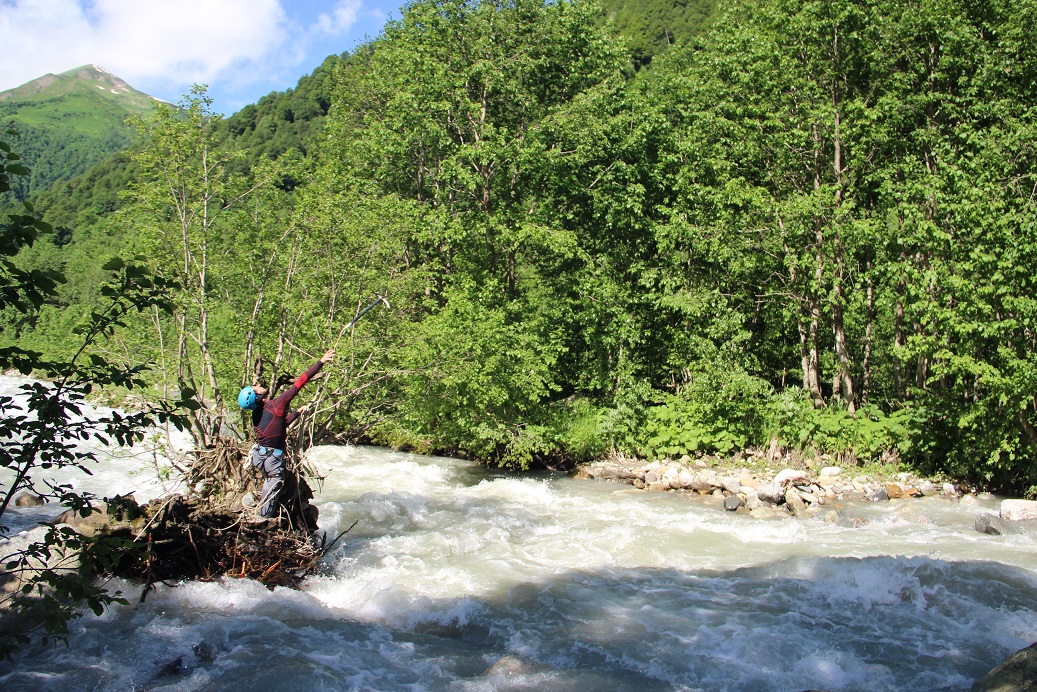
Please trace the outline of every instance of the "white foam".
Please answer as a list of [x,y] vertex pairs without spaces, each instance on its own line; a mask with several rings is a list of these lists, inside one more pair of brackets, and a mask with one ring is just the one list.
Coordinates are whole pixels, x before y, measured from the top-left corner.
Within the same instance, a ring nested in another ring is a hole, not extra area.
[[[49,653],[19,663],[20,676],[60,675],[55,688],[93,687],[114,689],[151,681],[159,655],[182,655],[188,669],[168,685],[247,686],[494,689],[506,685],[565,688],[610,688],[924,690],[947,684],[965,688],[1007,654],[1037,639],[1037,552],[1031,536],[988,537],[971,530],[971,510],[946,502],[922,502],[906,511],[891,503],[854,507],[867,525],[800,520],[761,521],[724,512],[675,494],[632,492],[606,483],[485,473],[468,462],[416,457],[375,448],[312,449],[309,458],[330,473],[318,498],[322,524],[331,538],[358,522],[332,549],[321,575],[308,579],[301,593],[232,579],[160,589],[141,606],[125,606],[77,627],[65,658]],[[511,656],[517,669],[509,674],[483,672],[502,657]],[[206,663],[193,650],[200,640],[215,646],[215,660]],[[103,646],[102,641],[129,641],[125,651]]]

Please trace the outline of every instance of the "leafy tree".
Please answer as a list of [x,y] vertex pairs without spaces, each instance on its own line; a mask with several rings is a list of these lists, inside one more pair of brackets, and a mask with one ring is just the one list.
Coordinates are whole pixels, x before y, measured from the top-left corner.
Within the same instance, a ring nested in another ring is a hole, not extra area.
[[154,264],[175,275],[181,290],[174,295],[173,323],[167,347],[166,323],[155,321],[166,388],[195,392],[203,406],[192,413],[192,432],[201,448],[209,447],[220,436],[224,421],[224,405],[213,326],[226,306],[212,277],[228,274],[241,248],[229,242],[236,239],[233,215],[241,210],[248,195],[272,180],[275,174],[268,166],[267,175],[250,186],[240,178],[225,175],[224,166],[235,154],[218,148],[218,117],[209,111],[210,102],[204,87],[196,86],[177,109],[161,105],[150,118],[133,120],[144,142],[133,158],[141,175],[129,185],[128,196],[132,202],[121,213],[135,222],[144,232],[140,241]]
[[[149,273],[140,263],[112,259],[104,267],[111,277],[102,290],[102,307],[92,313],[77,332],[81,340],[75,354],[67,360],[47,360],[40,353],[15,346],[0,348],[0,366],[49,377],[52,383],[32,382],[21,386],[26,401],[21,406],[11,397],[0,397],[0,437],[6,441],[0,451],[0,465],[10,473],[0,496],[0,519],[17,493],[28,490],[85,515],[90,513],[94,498],[68,484],[55,483],[44,473],[52,469],[73,468],[88,473],[96,454],[76,447],[79,442],[93,439],[103,444],[129,445],[143,437],[144,429],[155,423],[183,424],[175,409],[190,405],[190,401],[160,402],[134,414],[112,413],[94,418],[82,418],[86,398],[96,387],[131,389],[146,386],[142,374],[147,366],[112,363],[97,351],[97,345],[113,336],[133,311],[168,308],[165,296],[171,284]],[[64,639],[68,621],[77,616],[83,603],[98,613],[108,604],[125,601],[94,583],[90,572],[58,569],[56,557],[75,553],[110,567],[128,547],[120,541],[85,538],[68,527],[50,526],[43,538],[18,550],[1,549],[6,581],[16,580],[17,590],[6,590],[0,598],[0,605],[18,615],[13,627],[9,622],[0,636],[0,656],[9,657],[17,647],[28,642],[30,633],[42,627],[46,638]],[[53,298],[55,285],[65,279],[58,273],[25,272],[5,259],[0,265],[3,307],[26,313]],[[0,230],[7,256],[36,242],[39,232],[50,230],[25,203],[25,213],[7,217]],[[10,176],[25,174],[8,142],[0,142],[0,189],[7,189]]]
[[[1014,87],[1033,67],[1019,40],[1033,7],[989,2],[966,7],[953,2],[869,3],[851,1],[834,3],[755,2],[719,21],[702,47],[670,56],[654,69],[647,86],[669,114],[673,135],[663,170],[676,193],[660,211],[666,221],[658,227],[673,259],[687,259],[681,270],[688,293],[701,295],[711,281],[710,258],[714,258],[730,305],[742,316],[767,377],[777,385],[798,369],[801,384],[818,406],[828,397],[852,410],[877,395],[891,407],[912,406],[916,455],[930,463],[997,486],[1022,484],[1033,450],[1029,419],[1033,404],[1026,392],[1032,349],[1025,328],[1029,308],[1014,263],[1029,253],[1033,163],[1025,138],[1032,128],[1032,99]],[[782,340],[785,334],[798,334],[798,350]]]
[[[596,29],[592,8],[581,3],[423,1],[408,4],[400,20],[388,24],[382,39],[354,56],[341,72],[341,86],[329,124],[321,174],[329,179],[366,181],[360,189],[377,191],[419,210],[421,224],[407,240],[407,259],[426,268],[424,339],[424,347],[402,350],[409,392],[441,390],[445,407],[411,396],[402,401],[414,435],[431,437],[437,449],[466,449],[481,456],[504,454],[536,417],[538,408],[560,389],[552,366],[564,352],[565,311],[557,291],[563,267],[580,263],[577,235],[558,218],[551,194],[563,169],[577,166],[562,146],[565,130],[572,127],[576,105],[597,89],[621,83],[622,55],[604,32]],[[458,335],[467,319],[498,328]],[[340,181],[335,186],[349,190],[359,187]]]

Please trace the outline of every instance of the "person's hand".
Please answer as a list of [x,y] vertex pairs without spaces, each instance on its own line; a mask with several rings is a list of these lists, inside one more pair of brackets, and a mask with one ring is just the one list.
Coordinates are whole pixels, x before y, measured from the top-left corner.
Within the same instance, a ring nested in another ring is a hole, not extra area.
[[330,349],[321,356],[320,361],[321,363],[326,364],[330,362],[334,359],[335,353],[334,349]]

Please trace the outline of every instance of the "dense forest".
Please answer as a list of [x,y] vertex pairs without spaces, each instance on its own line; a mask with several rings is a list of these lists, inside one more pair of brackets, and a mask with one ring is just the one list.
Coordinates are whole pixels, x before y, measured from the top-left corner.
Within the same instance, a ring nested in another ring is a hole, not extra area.
[[[291,92],[275,94],[225,120],[214,115],[202,87],[185,96],[182,107],[135,119],[142,145],[36,197],[36,207],[57,230],[18,258],[22,265],[64,272],[60,301],[29,315],[4,315],[4,338],[53,353],[74,347],[67,337],[92,309],[107,255],[138,255],[179,285],[172,316],[142,313],[107,343],[107,356],[152,361],[156,392],[193,390],[205,405],[193,413],[200,444],[219,433],[237,388],[251,380],[257,357],[271,373],[298,372],[329,346],[345,355],[321,382],[301,433],[311,440],[360,439],[422,451],[458,454],[512,467],[615,453],[661,456],[723,454],[770,443],[838,456],[845,463],[894,460],[996,489],[1034,493],[1037,483],[1037,313],[1031,268],[1037,265],[1035,118],[1035,2],[937,0],[800,2],[753,0],[700,6],[671,0],[668,19],[632,12],[633,4],[529,0],[415,0],[370,43],[326,63]],[[358,310],[379,294],[393,303],[345,329]],[[650,32],[623,36],[637,22],[664,27],[665,51]]]

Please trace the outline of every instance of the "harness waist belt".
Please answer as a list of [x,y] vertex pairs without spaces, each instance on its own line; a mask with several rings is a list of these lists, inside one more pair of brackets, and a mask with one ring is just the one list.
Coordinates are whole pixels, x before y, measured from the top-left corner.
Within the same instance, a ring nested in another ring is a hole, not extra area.
[[271,447],[259,446],[259,450],[260,454],[265,455],[269,453],[277,457],[281,456],[284,452],[280,449]]

